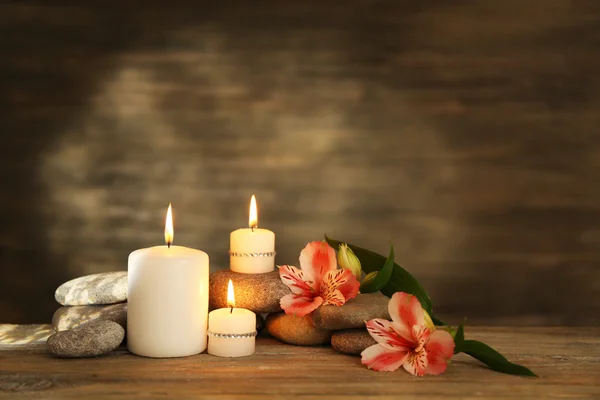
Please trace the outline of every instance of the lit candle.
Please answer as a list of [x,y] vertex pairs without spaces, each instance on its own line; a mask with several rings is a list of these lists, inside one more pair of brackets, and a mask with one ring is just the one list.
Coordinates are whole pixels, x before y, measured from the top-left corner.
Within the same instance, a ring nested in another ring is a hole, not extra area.
[[158,246],[136,250],[130,254],[128,262],[128,297],[127,346],[133,354],[150,357],[181,357],[200,353],[206,349],[207,341],[207,324],[209,283],[209,258],[206,253],[195,249],[179,246],[172,246],[173,233],[171,206],[169,204],[165,228],[166,246]]
[[256,322],[256,316],[252,311],[241,308],[235,308],[235,300],[232,281],[229,279],[227,303],[229,308],[223,308],[211,311],[209,315],[208,348],[208,353],[212,355],[223,357],[232,357],[247,356],[253,354],[255,350]]
[[253,274],[270,272],[274,270],[275,264],[275,234],[270,230],[258,228],[258,219],[256,201],[254,194],[251,199],[249,221],[249,228],[238,229],[230,233],[230,269],[235,272]]

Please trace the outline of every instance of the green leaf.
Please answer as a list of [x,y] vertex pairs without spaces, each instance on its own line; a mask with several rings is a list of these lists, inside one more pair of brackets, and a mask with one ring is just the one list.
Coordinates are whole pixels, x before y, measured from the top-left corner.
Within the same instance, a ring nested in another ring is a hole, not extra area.
[[360,286],[360,293],[372,293],[377,292],[384,288],[388,283],[391,277],[393,271],[394,263],[394,252],[393,247],[394,246],[390,245],[390,251],[389,255],[380,271],[374,271],[368,274],[368,275]]
[[496,371],[508,374],[527,376],[538,376],[526,367],[510,362],[501,354],[484,343],[474,340],[464,340],[461,347],[461,351],[477,359]]
[[[432,311],[432,304],[431,300],[424,289],[412,275],[398,264],[394,263],[392,273],[389,281],[380,291],[385,295],[390,297],[397,292],[405,292],[414,295],[420,301],[421,305],[433,318]],[[347,244],[358,258],[361,262],[362,268],[365,273],[381,270],[386,261],[385,257],[371,251],[351,244]],[[326,241],[334,248],[338,248],[342,242],[325,236]]]
[[456,332],[454,336],[454,341],[455,345],[454,354],[457,354],[463,351],[462,349],[464,345],[464,322],[465,324],[464,320],[457,328]]
[[446,326],[447,324],[442,320],[438,318],[434,315],[430,315],[433,322],[435,326]]

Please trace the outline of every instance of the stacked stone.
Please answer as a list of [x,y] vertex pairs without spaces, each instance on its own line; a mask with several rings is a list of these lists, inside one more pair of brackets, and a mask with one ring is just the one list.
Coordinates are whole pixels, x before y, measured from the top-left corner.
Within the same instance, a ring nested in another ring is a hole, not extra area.
[[48,350],[53,354],[60,357],[90,357],[105,354],[117,348],[124,341],[127,322],[127,271],[121,271],[90,275],[74,279],[61,285],[55,292],[55,298],[62,306],[55,313],[52,321],[56,333],[49,337],[47,343]]
[[374,339],[370,336],[365,327],[366,321],[376,318],[390,319],[388,308],[389,298],[378,292],[367,294],[360,294],[346,303],[343,307],[338,307],[329,305],[320,307],[313,314],[313,319],[317,327],[321,329],[328,329],[334,331],[331,338],[331,345],[337,351],[344,354],[359,355],[366,348],[376,343]]
[[341,307],[328,305],[320,307],[308,316],[300,317],[285,314],[280,307],[280,299],[291,291],[282,283],[278,271],[261,274],[245,274],[224,270],[212,273],[210,279],[210,309],[227,307],[227,288],[229,280],[232,280],[235,290],[236,307],[246,308],[260,315],[266,315],[266,329],[270,335],[286,343],[296,345],[322,345],[330,343],[336,351],[346,354],[359,354],[367,347],[375,343],[365,328],[365,321],[375,318],[391,319],[388,312],[388,298],[379,293],[369,294],[360,294]]
[[209,300],[210,310],[228,307],[227,300],[227,291],[229,279],[231,280],[234,287],[236,308],[244,308],[253,311],[257,317],[257,332],[261,332],[265,326],[264,316],[282,311],[279,302],[281,298],[290,292],[288,288],[281,281],[278,271],[256,274],[237,273],[230,270],[222,270],[211,273],[210,277]]
[[336,351],[346,354],[358,355],[366,348],[375,342],[365,329],[365,322],[374,318],[390,319],[387,306],[389,299],[379,293],[373,294],[360,294],[341,307],[330,305],[321,306],[311,314],[303,317],[297,317],[280,313],[270,315],[267,319],[267,329],[271,335],[287,343],[299,345],[317,345],[330,343]]

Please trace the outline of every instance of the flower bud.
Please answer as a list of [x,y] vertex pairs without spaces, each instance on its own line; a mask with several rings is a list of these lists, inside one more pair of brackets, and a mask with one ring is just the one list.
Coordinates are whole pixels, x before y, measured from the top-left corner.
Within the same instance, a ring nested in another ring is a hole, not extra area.
[[348,246],[344,243],[339,245],[338,256],[338,264],[342,267],[340,268],[348,269],[360,280],[362,273],[361,264],[358,258]]
[[447,331],[451,336],[454,340],[455,339],[457,331],[452,327],[450,326],[448,326],[443,329],[443,330]]
[[428,312],[424,309],[423,308],[424,318],[424,323],[427,328],[433,331],[434,329],[435,331],[435,325],[432,320],[431,317]]

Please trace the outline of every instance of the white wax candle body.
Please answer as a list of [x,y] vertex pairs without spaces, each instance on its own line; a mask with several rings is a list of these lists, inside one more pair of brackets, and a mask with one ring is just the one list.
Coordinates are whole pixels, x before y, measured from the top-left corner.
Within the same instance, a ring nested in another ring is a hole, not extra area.
[[207,341],[207,325],[209,282],[209,258],[207,254],[199,250],[178,246],[157,246],[138,250],[130,253],[128,265],[128,297],[127,346],[132,353],[149,357],[181,357],[200,353],[206,349]]
[[230,308],[222,308],[210,312],[209,317],[209,330],[208,353],[212,355],[224,357],[234,357],[245,356],[253,354],[255,350],[255,336],[240,338],[234,338],[218,337],[213,334],[222,334],[226,335],[239,334],[250,334],[256,332],[256,315],[251,311],[241,308],[233,308],[233,312]]
[[248,228],[243,229],[238,229],[230,233],[230,251],[235,254],[230,254],[230,269],[235,272],[244,273],[264,273],[273,271],[275,266],[275,260],[274,256],[251,256],[243,254],[259,254],[274,253],[275,249],[275,235],[271,230],[255,228],[254,230]]

